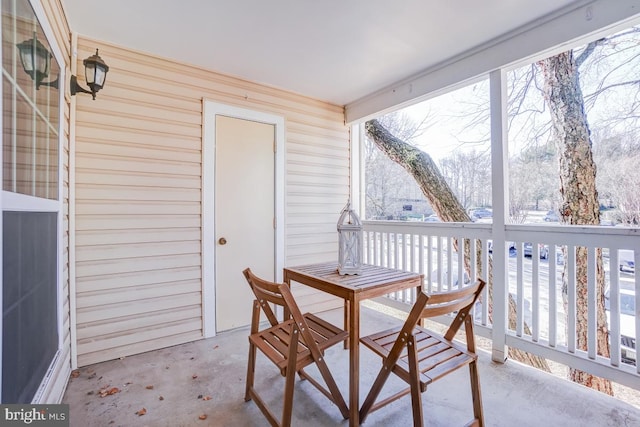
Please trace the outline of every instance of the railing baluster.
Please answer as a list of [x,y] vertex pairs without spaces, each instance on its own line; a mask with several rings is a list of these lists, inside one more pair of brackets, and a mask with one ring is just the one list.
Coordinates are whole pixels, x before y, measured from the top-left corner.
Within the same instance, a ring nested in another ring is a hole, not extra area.
[[588,358],[595,359],[597,352],[597,339],[596,335],[597,329],[596,304],[596,280],[597,276],[596,271],[596,250],[592,247],[587,247],[587,296],[588,300],[587,305],[587,320],[588,324],[587,331],[587,344]]
[[549,249],[547,261],[548,261],[548,281],[549,303],[549,311],[548,309],[549,316],[548,320],[549,324],[549,346],[555,347],[557,343],[557,293],[556,282],[557,260],[556,254],[557,248],[555,244],[549,245]]
[[517,294],[517,299],[516,304],[517,308],[516,321],[516,334],[519,338],[523,336],[524,314],[525,307],[524,306],[524,281],[523,277],[524,273],[523,260],[523,242],[517,242],[516,255],[517,259],[516,266],[517,274],[516,278]]
[[610,288],[609,300],[610,308],[609,324],[610,348],[610,358],[612,366],[619,366],[621,356],[620,345],[621,341],[620,326],[620,313],[619,280],[620,276],[618,267],[619,263],[618,248],[609,248],[609,270],[610,280],[609,284]]
[[[489,250],[488,241],[484,240],[482,243],[483,250],[482,255],[482,262],[481,266],[482,270],[482,278],[485,282],[489,283]],[[489,325],[489,286],[485,286],[483,290],[482,299],[483,303],[482,308],[482,325]],[[508,285],[508,283],[504,285]]]
[[387,263],[386,267],[392,268],[394,267],[395,253],[396,238],[396,234],[391,232],[389,232],[388,234],[387,232],[388,244],[388,250],[387,257],[388,255]]
[[447,287],[446,288],[447,292],[453,288],[453,240],[453,238],[449,236],[445,238],[447,250],[447,267],[445,273],[445,278]]
[[532,320],[531,324],[532,334],[532,339],[535,343],[539,341],[540,327],[540,305],[539,264],[540,256],[539,245],[535,240],[532,244],[532,252],[531,256],[532,260],[532,299],[531,303],[532,311]]
[[[636,352],[636,373],[640,375],[640,364],[637,359],[637,343],[639,342],[638,338],[640,337],[640,317],[638,313],[640,306],[640,282],[639,275],[634,272],[635,304],[636,313],[635,320],[635,335],[636,336],[632,337],[636,346],[635,348]],[[637,267],[640,262],[640,243],[639,245],[636,238],[635,246],[633,250],[634,252],[634,271],[638,272],[637,271]]]
[[437,261],[436,278],[438,286],[438,292],[443,292],[443,265],[442,242],[443,238],[439,236],[437,238],[437,253],[436,251]]
[[575,264],[576,260],[576,251],[575,246],[569,244],[567,252],[567,258],[564,263],[567,263],[568,273],[567,282],[568,280],[568,290],[567,288],[568,296],[567,298],[568,302],[568,317],[567,321],[568,325],[568,338],[567,336],[568,350],[571,353],[575,353],[576,349],[576,268]]
[[457,273],[458,281],[457,279],[458,284],[457,288],[462,288],[466,282],[465,278],[466,274],[466,270],[464,268],[465,241],[465,240],[462,236],[458,237],[457,267]]
[[432,275],[433,267],[433,236],[428,234],[427,239],[427,266],[426,270],[427,278],[427,291],[432,293],[433,289],[433,279]]

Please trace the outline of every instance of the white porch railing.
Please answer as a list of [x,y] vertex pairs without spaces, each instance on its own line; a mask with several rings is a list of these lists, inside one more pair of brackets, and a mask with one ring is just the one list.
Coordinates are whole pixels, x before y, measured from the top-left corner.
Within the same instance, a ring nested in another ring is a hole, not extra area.
[[[505,318],[503,327],[494,329],[507,331],[505,339],[495,341],[574,367],[640,390],[640,364],[635,363],[635,347],[640,329],[640,281],[632,270],[621,272],[618,266],[623,259],[622,254],[631,253],[635,266],[640,260],[640,229],[590,226],[532,225],[506,225],[505,230],[506,239],[502,242],[492,241],[492,225],[472,223],[427,223],[391,221],[364,221],[364,256],[367,263],[417,272],[424,274],[424,289],[428,292],[448,290],[478,276],[488,281],[492,245],[505,244],[507,258],[507,274],[504,285],[515,301],[517,317],[515,329],[510,328]],[[576,349],[576,250],[579,246],[588,250],[588,308],[587,312],[588,334],[588,350]],[[611,356],[607,358],[598,355],[596,348],[596,267],[598,250],[602,250],[602,262],[605,272],[605,286],[609,294],[609,327]],[[623,334],[621,320],[631,319],[621,315],[620,292],[633,293],[635,300],[635,328],[630,337]],[[491,338],[494,330],[490,316],[488,304],[480,304],[475,313],[478,334]],[[383,302],[398,308],[408,310],[415,299],[414,290],[390,294]],[[567,309],[564,308],[562,290],[564,263],[567,263]],[[469,276],[463,264],[465,245],[469,245]],[[488,301],[487,288],[481,301]],[[531,333],[526,333],[525,324],[529,326]],[[494,290],[493,295],[506,294]],[[525,246],[525,242],[531,243],[530,248]],[[627,358],[622,358],[623,349]]]

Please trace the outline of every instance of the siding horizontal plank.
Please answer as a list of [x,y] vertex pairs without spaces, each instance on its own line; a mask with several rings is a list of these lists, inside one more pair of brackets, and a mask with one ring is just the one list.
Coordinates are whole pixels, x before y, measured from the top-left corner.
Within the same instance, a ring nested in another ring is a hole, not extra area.
[[[193,330],[183,333],[171,335],[165,330],[160,330],[159,334],[160,338],[144,340],[140,337],[147,337],[146,328],[139,331],[130,331],[137,340],[132,344],[124,346],[114,347],[109,341],[100,341],[99,350],[92,352],[86,352],[84,348],[79,346],[78,366],[86,366],[105,361],[158,349],[177,345],[197,340],[201,337],[201,330]],[[107,351],[103,350],[106,348],[110,349]]]
[[192,292],[187,294],[167,296],[163,297],[155,297],[148,299],[147,303],[141,304],[139,300],[135,301],[127,301],[116,303],[88,307],[86,306],[78,310],[78,322],[84,324],[92,322],[109,320],[122,317],[140,315],[156,311],[163,311],[183,306],[198,305],[201,303],[201,296],[199,292]]
[[[154,325],[153,327],[147,327],[143,328],[146,337],[150,339],[155,339],[196,330],[202,327],[200,317],[183,320],[177,320],[167,324]],[[106,344],[110,347],[119,347],[138,343],[135,333],[128,335],[123,335],[119,333],[110,334],[104,335],[100,341],[90,340],[79,340],[78,347],[80,352],[87,353],[97,351]]]
[[[110,275],[124,273],[129,273],[148,274],[157,269],[167,269],[188,267],[201,266],[201,258],[200,254],[182,254],[178,255],[147,257],[124,259],[95,261],[87,262],[76,262],[77,266],[77,278],[100,277],[106,275]],[[78,252],[81,252],[81,248],[78,248]]]
[[116,112],[98,112],[93,109],[82,113],[78,112],[77,121],[78,125],[91,127],[92,123],[99,123],[103,126],[110,126],[126,128],[133,130],[151,131],[161,133],[178,136],[197,137],[201,135],[201,126],[188,123],[179,125],[174,122],[167,123],[160,119],[154,120],[145,117],[135,116],[130,116]]
[[[169,335],[173,335],[181,333],[190,332],[201,327],[201,318],[192,318],[179,321],[174,321],[168,324],[163,324],[152,327],[143,328],[146,336],[150,339],[161,338]],[[106,343],[110,347],[116,347],[129,345],[138,343],[135,334],[127,335],[123,335],[119,333],[110,334],[104,335],[100,341],[84,340],[79,340],[78,347],[80,352],[87,353],[97,351]]]
[[201,270],[199,266],[189,266],[187,267],[176,267],[146,271],[142,274],[137,271],[107,275],[82,277],[78,279],[78,293],[102,291],[111,292],[123,301],[126,297],[121,294],[131,287],[150,285],[161,285],[174,282],[200,280],[201,276]]
[[111,172],[106,172],[99,174],[92,170],[79,170],[76,176],[84,183],[91,185],[120,186],[128,186],[132,184],[141,187],[179,188],[182,189],[186,187],[196,188],[200,187],[201,180],[200,176],[176,175],[165,174],[160,176],[154,174],[133,172],[116,174]]
[[183,294],[192,294],[200,291],[200,285],[199,280],[192,279],[180,282],[166,282],[160,284],[156,283],[148,285],[132,286],[121,289],[126,294],[122,296],[114,294],[110,289],[99,290],[79,293],[78,300],[86,307],[96,307],[102,305],[124,303]]
[[134,171],[142,173],[154,173],[160,176],[166,174],[179,175],[200,176],[201,172],[201,165],[187,162],[179,162],[171,160],[160,160],[146,161],[143,159],[131,159],[118,157],[102,156],[97,154],[87,155],[78,152],[76,162],[77,169],[89,169],[98,170],[127,172]]
[[[167,242],[180,241],[191,241],[195,240],[200,241],[201,235],[201,230],[197,227],[191,228],[168,228],[146,229],[140,229],[132,231],[122,230],[98,230],[84,231],[77,236],[76,243],[78,247],[84,246],[117,244],[140,243]],[[105,209],[106,212],[101,212],[101,214],[119,214],[119,211],[111,212]],[[153,212],[140,212],[140,214],[149,214]]]
[[177,146],[186,151],[201,151],[201,136],[187,137],[183,135],[178,136],[165,134],[151,130],[146,132],[141,130],[132,131],[124,128],[116,128],[99,124],[93,123],[91,127],[82,127],[77,129],[76,135],[76,139],[88,143],[98,143],[108,145],[113,143],[149,146],[159,149],[166,148],[175,149]]
[[199,318],[201,311],[199,306],[190,306],[186,307],[179,307],[159,312],[153,312],[142,315],[126,316],[122,317],[115,321],[111,320],[99,322],[92,322],[84,326],[78,330],[78,339],[89,342],[88,341],[97,336],[104,336],[116,334],[120,331],[125,330],[139,330],[145,328],[154,327],[161,324],[168,324],[173,322]]
[[144,243],[113,245],[103,245],[87,247],[75,258],[79,262],[93,261],[100,260],[115,260],[125,258],[144,257],[167,256],[178,254],[199,254],[201,247],[200,241],[187,241],[183,242],[164,242]]
[[171,215],[158,214],[154,215],[88,215],[78,216],[77,223],[77,231],[87,230],[142,229],[153,229],[165,227],[180,228],[187,228],[200,227],[201,219],[199,215]]
[[111,158],[133,158],[142,159],[167,160],[174,162],[187,162],[200,164],[201,158],[201,150],[189,150],[176,144],[169,146],[158,147],[150,144],[151,141],[146,140],[142,140],[138,143],[113,141],[106,143],[102,141],[86,140],[83,144],[85,151],[95,155],[113,156]]

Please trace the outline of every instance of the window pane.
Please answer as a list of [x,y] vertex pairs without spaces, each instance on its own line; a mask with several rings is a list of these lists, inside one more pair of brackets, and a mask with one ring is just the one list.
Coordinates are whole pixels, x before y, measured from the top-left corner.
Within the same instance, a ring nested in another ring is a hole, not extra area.
[[15,191],[22,194],[36,195],[32,188],[33,178],[34,175],[33,170],[35,166],[35,152],[34,148],[35,144],[35,140],[33,132],[33,125],[34,113],[31,107],[21,95],[17,94],[15,106],[15,123],[9,123],[10,126],[16,124],[12,130],[15,135],[15,162],[14,166],[16,171],[15,176],[16,187]]
[[[59,196],[58,191],[59,150],[58,146],[59,124],[59,92],[57,86],[60,70],[58,63],[50,53],[51,48],[27,0],[3,1],[3,117],[3,190],[44,198],[57,200]],[[26,62],[45,64],[46,74],[31,72],[30,74],[23,68],[17,45],[25,42],[29,45],[41,47],[37,51],[45,54],[44,58]]]

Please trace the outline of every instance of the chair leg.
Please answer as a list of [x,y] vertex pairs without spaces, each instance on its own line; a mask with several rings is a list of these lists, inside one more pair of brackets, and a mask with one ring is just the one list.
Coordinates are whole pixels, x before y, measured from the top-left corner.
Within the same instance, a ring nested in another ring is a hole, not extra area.
[[290,344],[290,351],[289,358],[286,370],[285,383],[285,387],[282,419],[281,423],[282,427],[290,427],[292,418],[293,399],[295,382],[296,368],[296,357],[293,356],[297,348],[298,338],[298,332],[296,328],[293,331],[294,338]]
[[339,389],[332,375],[329,370],[323,357],[318,360],[316,360],[316,364],[327,386],[332,397],[333,402],[337,405],[344,418],[347,419],[349,418],[349,410]]
[[255,370],[256,354],[256,348],[250,340],[248,362],[246,381],[245,395],[244,400],[249,401],[251,400],[251,396],[250,391],[253,387],[254,383]]
[[391,372],[391,366],[387,366],[387,362],[383,362],[383,365],[359,411],[359,415],[360,423],[363,423],[365,420],[376,400],[382,388],[385,383]]
[[411,396],[414,427],[423,427],[423,413],[421,397],[421,393],[419,375],[419,367],[418,356],[416,350],[416,341],[413,335],[408,343],[409,380]]
[[481,396],[481,391],[478,372],[477,367],[477,361],[474,361],[469,364],[470,379],[472,395],[473,405],[474,417],[480,427],[484,426],[483,410]]

